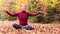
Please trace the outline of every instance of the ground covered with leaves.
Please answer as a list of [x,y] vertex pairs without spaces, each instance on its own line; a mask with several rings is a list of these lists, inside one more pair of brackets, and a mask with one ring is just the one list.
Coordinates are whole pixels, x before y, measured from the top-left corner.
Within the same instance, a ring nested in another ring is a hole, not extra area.
[[35,30],[23,30],[17,29],[16,31],[16,29],[12,27],[13,22],[14,23],[19,24],[15,21],[16,22],[8,21],[0,21],[0,34],[60,34],[60,24],[45,24],[33,23],[29,23],[29,25],[34,26]]

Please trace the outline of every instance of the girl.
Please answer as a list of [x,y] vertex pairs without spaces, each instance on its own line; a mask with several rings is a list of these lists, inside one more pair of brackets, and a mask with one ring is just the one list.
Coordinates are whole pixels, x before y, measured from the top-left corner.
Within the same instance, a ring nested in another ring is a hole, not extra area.
[[6,10],[3,11],[5,12],[9,15],[14,17],[17,16],[19,20],[19,25],[15,24],[11,25],[15,28],[18,29],[22,29],[22,26],[26,26],[24,27],[27,31],[29,29],[30,30],[34,30],[34,27],[32,26],[28,26],[28,22],[27,24],[28,20],[28,17],[31,16],[35,16],[42,13],[41,12],[41,11],[33,13],[26,12],[26,5],[22,5],[22,11],[21,11],[18,13],[12,14],[10,13]]

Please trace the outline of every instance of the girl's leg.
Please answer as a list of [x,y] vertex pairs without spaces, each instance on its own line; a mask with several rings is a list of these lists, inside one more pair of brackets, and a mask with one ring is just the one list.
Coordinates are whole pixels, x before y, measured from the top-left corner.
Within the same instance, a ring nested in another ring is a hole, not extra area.
[[17,24],[13,24],[12,26],[16,29],[22,29],[22,26]]
[[26,30],[34,30],[34,27],[32,26],[26,26]]

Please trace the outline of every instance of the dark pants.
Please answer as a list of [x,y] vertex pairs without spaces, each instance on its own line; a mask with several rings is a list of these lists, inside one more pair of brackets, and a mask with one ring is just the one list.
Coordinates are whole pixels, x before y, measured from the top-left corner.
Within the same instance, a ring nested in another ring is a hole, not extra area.
[[[22,29],[22,26],[15,24],[11,25],[16,29]],[[29,30],[34,30],[34,27],[32,26],[27,26],[25,27],[24,28],[24,29]]]
[[16,29],[22,29],[22,26],[15,24],[11,25]]

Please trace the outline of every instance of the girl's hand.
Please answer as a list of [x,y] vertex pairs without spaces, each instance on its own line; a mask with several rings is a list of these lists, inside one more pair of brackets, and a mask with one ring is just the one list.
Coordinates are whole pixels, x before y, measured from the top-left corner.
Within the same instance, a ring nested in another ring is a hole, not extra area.
[[9,10],[3,10],[3,12],[7,12]]
[[38,13],[45,13],[42,11],[38,11]]

